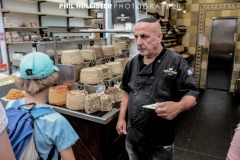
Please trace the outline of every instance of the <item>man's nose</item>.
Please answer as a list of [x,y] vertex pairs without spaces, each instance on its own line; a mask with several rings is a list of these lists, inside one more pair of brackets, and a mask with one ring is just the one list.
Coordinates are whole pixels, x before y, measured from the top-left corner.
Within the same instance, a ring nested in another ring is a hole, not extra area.
[[137,38],[136,41],[137,45],[141,45],[142,43],[142,39],[141,38]]

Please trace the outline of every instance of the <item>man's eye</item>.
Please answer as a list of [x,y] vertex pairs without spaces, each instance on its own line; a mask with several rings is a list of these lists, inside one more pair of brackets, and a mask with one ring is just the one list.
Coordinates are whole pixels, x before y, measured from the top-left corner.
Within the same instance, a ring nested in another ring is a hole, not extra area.
[[149,37],[147,36],[141,36],[142,39],[147,39]]

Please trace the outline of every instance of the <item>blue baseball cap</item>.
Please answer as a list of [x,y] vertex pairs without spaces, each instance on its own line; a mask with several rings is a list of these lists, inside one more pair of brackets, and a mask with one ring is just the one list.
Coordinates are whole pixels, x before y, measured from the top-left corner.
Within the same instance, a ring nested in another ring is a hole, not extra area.
[[20,67],[20,76],[24,79],[41,79],[47,77],[53,73],[55,71],[59,71],[59,67],[55,66],[53,62],[47,54],[39,52],[31,52],[33,53],[29,53],[21,58]]

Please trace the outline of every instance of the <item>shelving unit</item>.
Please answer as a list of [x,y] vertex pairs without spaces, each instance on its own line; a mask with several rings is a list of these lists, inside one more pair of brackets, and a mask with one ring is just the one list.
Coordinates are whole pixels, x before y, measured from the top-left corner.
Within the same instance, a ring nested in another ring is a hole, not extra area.
[[173,47],[177,45],[180,45],[181,44],[181,40],[178,38],[182,36],[186,33],[186,31],[184,32],[180,32],[180,30],[177,34],[176,30],[174,30],[173,26],[171,26],[168,20],[165,19],[160,21],[161,26],[163,35],[162,44],[166,47],[168,48]]
[[[2,12],[3,17],[9,17],[10,23],[11,25],[4,26],[4,33],[9,32],[10,34],[14,31],[23,33],[28,34],[32,32],[43,35],[45,33],[49,35],[54,32],[64,32],[77,31],[80,29],[92,28],[94,26],[85,24],[85,21],[92,21],[96,24],[103,25],[103,19],[97,19],[93,16],[89,16],[90,12],[90,8],[79,8],[71,10],[72,9],[60,9],[59,5],[64,3],[67,4],[72,4],[76,5],[77,1],[71,0],[65,0],[65,2],[61,1],[53,0],[0,0],[1,7],[0,12]],[[15,41],[6,42],[6,51],[3,50],[2,53],[6,53],[10,70],[9,72],[12,73],[11,70],[12,54],[17,51],[31,52],[33,40],[32,42],[30,38],[30,41]],[[26,26],[22,26],[23,21],[30,21],[38,24],[37,26],[31,27]],[[81,3],[89,4],[91,0],[82,0]],[[53,42],[45,42],[50,44]],[[17,5],[19,7],[13,7]]]

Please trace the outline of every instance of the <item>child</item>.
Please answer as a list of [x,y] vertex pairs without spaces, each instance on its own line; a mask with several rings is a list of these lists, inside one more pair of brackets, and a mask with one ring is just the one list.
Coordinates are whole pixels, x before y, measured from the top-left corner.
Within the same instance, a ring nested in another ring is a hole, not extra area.
[[[58,78],[58,67],[53,64],[53,62],[48,55],[38,52],[33,52],[26,55],[21,59],[20,66],[20,77],[15,79],[16,86],[23,90],[27,93],[25,98],[20,99],[21,109],[27,111],[34,105],[26,105],[32,103],[36,103],[35,108],[48,107],[53,107],[46,104],[48,95],[48,91],[51,86],[55,85]],[[60,152],[61,160],[74,160],[75,158],[71,146],[78,140],[78,136],[69,123],[60,113],[54,112],[55,113],[48,114],[34,120],[34,134],[36,149],[42,159],[45,160],[48,158],[49,153],[54,146],[56,146],[53,158],[51,159],[57,160]],[[14,102],[9,102],[5,108],[11,108],[13,103]]]

